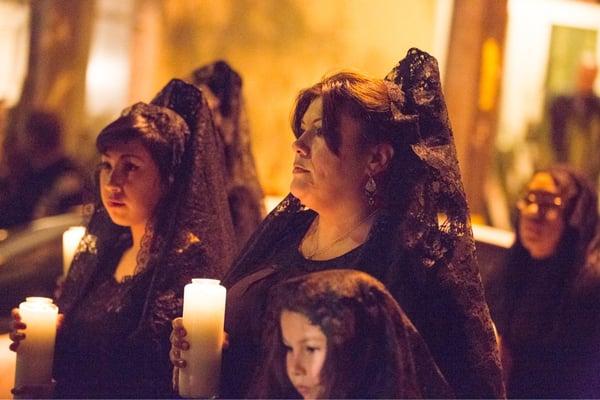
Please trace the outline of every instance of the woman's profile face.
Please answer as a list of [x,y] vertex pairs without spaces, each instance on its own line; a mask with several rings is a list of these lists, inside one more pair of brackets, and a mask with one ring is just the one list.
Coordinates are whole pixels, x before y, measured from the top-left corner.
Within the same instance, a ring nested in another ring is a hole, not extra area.
[[554,255],[564,231],[563,201],[560,195],[560,191],[551,175],[546,172],[535,173],[527,188],[527,194],[517,203],[520,214],[519,225],[519,236],[524,247],[534,259],[544,259]]
[[294,387],[304,399],[314,399],[323,398],[323,387],[321,381],[321,371],[325,361],[327,352],[327,339],[320,327],[312,324],[310,320],[302,313],[283,310],[280,321],[283,344],[286,350],[286,368],[288,377]]
[[317,211],[334,208],[340,205],[340,199],[354,198],[359,199],[364,197],[363,191],[367,173],[367,152],[362,149],[360,143],[360,128],[358,123],[347,115],[342,114],[340,120],[340,127],[341,141],[338,155],[332,152],[328,146],[321,130],[323,109],[322,98],[317,96],[309,105],[301,121],[301,134],[293,145],[295,155],[291,193],[302,201],[304,205]]
[[160,175],[158,167],[147,148],[137,139],[112,146],[103,154],[99,176],[101,197],[104,206],[113,222],[118,225],[125,226],[144,226],[153,214],[156,206],[162,195],[162,188]]

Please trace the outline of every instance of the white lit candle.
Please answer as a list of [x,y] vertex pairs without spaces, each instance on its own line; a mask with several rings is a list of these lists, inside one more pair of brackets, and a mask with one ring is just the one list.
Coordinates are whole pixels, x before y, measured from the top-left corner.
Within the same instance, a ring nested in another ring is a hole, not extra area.
[[218,395],[221,364],[221,353],[224,336],[224,324],[226,289],[220,285],[218,280],[210,279],[192,279],[192,283],[186,285],[184,291],[183,324],[187,333],[185,340],[190,344],[189,350],[183,351],[181,358],[186,360],[187,366],[179,371],[179,393],[182,397],[193,398],[209,398]]
[[57,306],[53,304],[52,299],[41,297],[28,297],[19,307],[21,319],[26,324],[25,337],[20,343],[17,351],[15,377],[15,388],[31,385],[47,385],[51,383],[58,310]]
[[70,228],[63,233],[63,271],[65,276],[67,274],[76,251],[79,244],[81,240],[85,233],[85,227],[81,226],[75,226]]

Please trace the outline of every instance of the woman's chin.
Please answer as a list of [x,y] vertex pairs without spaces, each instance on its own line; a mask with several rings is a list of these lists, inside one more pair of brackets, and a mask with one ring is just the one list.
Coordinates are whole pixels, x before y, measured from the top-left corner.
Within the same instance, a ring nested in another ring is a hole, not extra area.
[[292,181],[291,185],[290,186],[290,193],[295,197],[299,199],[302,204],[305,204],[306,196],[307,198],[307,193],[305,185]]
[[108,211],[108,214],[112,222],[117,225],[121,226],[126,227],[131,225],[129,220],[130,219],[120,213],[117,213]]
[[129,224],[126,220],[118,218],[115,218],[111,217],[112,222],[116,225],[123,227],[128,227],[132,224]]

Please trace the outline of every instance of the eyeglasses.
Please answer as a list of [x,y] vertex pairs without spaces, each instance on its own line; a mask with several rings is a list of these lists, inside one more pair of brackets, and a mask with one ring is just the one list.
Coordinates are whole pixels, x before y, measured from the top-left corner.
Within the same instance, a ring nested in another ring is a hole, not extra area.
[[537,215],[546,219],[547,220],[556,220],[564,207],[563,199],[558,195],[549,192],[533,191],[528,191],[522,198],[518,200],[516,205],[521,214],[530,216]]

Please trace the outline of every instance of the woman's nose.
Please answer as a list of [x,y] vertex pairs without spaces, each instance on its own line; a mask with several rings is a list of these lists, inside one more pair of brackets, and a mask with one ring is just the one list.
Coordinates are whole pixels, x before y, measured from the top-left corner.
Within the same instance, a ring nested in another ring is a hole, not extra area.
[[303,135],[298,138],[292,143],[292,147],[295,152],[296,153],[302,157],[308,157],[310,153],[310,149],[306,142],[305,143],[304,135]]
[[303,375],[307,372],[306,371],[303,364],[301,356],[296,356],[292,355],[291,366],[293,375]]
[[540,207],[537,203],[531,203],[524,207],[521,212],[523,216],[525,216],[531,218],[536,218],[541,217],[543,216],[541,212]]
[[123,181],[123,174],[121,174],[117,169],[113,169],[109,174],[106,184],[107,189],[111,191],[120,191],[122,187]]

